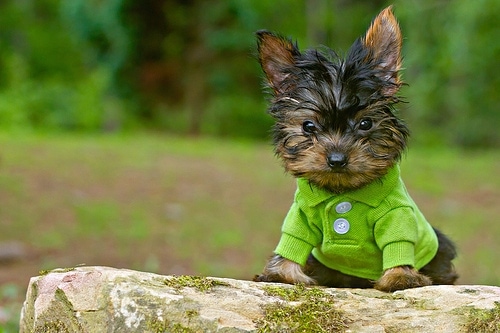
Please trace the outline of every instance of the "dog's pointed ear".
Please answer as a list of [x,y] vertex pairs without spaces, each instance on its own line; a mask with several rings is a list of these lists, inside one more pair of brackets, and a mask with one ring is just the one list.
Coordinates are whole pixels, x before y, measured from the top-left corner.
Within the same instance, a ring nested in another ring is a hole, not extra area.
[[296,59],[300,54],[297,45],[293,44],[292,41],[286,38],[278,36],[268,31],[263,30],[256,32],[257,40],[259,61],[268,81],[269,85],[273,90],[275,94],[284,93],[286,90],[284,83],[286,79],[290,74],[290,69],[294,66]]
[[392,11],[392,5],[385,9],[375,18],[362,41],[363,45],[369,50],[369,55],[370,59],[366,59],[374,64],[380,78],[390,83],[384,90],[384,94],[389,95],[394,95],[399,89],[401,85],[399,71],[401,68],[401,53],[402,37],[399,25]]

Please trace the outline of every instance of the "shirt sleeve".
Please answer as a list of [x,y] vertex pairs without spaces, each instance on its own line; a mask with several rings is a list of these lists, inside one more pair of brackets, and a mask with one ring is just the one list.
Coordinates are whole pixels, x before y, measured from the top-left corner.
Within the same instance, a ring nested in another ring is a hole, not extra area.
[[418,231],[416,215],[411,207],[399,207],[390,211],[382,217],[376,222],[374,232],[377,245],[381,250],[383,254],[383,270],[398,266],[408,265],[414,267],[415,265],[415,247],[418,237]]
[[308,222],[307,214],[300,208],[298,203],[294,202],[286,217],[283,225],[281,238],[274,252],[285,258],[304,266],[313,248],[321,242],[321,232],[316,227],[312,227]]

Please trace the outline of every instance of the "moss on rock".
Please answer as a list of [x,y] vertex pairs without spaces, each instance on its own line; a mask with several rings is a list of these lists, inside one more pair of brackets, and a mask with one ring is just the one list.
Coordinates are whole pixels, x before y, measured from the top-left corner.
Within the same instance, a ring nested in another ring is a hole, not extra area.
[[228,286],[228,284],[224,282],[209,278],[205,277],[181,275],[182,276],[174,276],[167,278],[164,282],[166,286],[176,289],[178,291],[184,288],[188,287],[193,288],[201,292],[208,292],[213,288],[217,286]]
[[495,307],[491,309],[479,309],[473,308],[469,309],[467,316],[467,320],[464,326],[464,330],[467,332],[476,333],[476,332],[487,333],[496,333],[500,332],[500,302],[495,302]]
[[291,333],[306,332],[315,333],[338,332],[344,332],[347,327],[346,323],[347,319],[342,311],[338,310],[334,305],[335,301],[333,296],[316,287],[306,287],[302,285],[296,285],[292,287],[267,286],[262,289],[270,296],[276,296],[282,300],[272,303],[263,305],[262,309],[264,313],[264,317],[255,320],[258,333],[277,332],[287,332]]

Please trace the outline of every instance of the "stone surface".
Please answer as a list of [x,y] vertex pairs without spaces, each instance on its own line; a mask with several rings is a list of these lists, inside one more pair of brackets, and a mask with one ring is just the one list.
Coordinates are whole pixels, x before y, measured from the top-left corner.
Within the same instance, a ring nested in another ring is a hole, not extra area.
[[[77,267],[79,268],[54,270],[45,275],[31,278],[26,298],[21,315],[20,332],[211,332],[258,332],[256,321],[264,316],[263,304],[290,304],[294,306],[301,302],[284,300],[269,293],[266,287],[295,288],[287,285],[271,284],[220,278],[211,278],[191,280],[136,271],[103,267]],[[346,327],[346,332],[460,332],[471,308],[490,309],[495,308],[495,302],[500,302],[500,288],[489,286],[432,286],[389,293],[385,293],[374,290],[322,288],[322,292],[333,296],[332,306],[341,311]]]

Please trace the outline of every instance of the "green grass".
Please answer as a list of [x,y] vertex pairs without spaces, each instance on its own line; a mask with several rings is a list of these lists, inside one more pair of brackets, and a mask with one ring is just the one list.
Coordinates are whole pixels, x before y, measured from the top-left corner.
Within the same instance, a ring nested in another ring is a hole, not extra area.
[[[292,201],[295,185],[290,176],[285,176],[268,143],[234,142],[203,138],[185,138],[148,134],[104,136],[62,135],[42,135],[10,136],[0,133],[0,241],[19,241],[29,248],[30,258],[1,267],[6,273],[0,276],[0,285],[19,285],[21,299],[29,278],[41,270],[79,265],[106,265],[151,271],[163,274],[219,276],[248,279],[259,272],[278,241],[281,223]],[[456,263],[463,284],[500,284],[500,241],[500,225],[497,221],[500,212],[500,153],[491,151],[470,152],[412,148],[402,162],[402,173],[410,192],[430,222],[455,239],[459,249],[459,258]],[[7,301],[0,299],[0,306]]]

